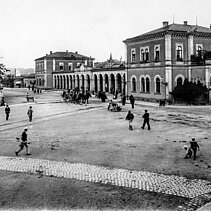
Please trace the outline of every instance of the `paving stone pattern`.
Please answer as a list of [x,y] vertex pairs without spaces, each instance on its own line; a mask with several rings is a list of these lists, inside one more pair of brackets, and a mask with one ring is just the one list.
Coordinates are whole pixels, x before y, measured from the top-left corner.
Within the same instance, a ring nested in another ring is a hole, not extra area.
[[[178,211],[194,211],[205,205],[210,202],[211,202],[211,193],[205,193],[207,194],[203,194],[192,199],[188,201],[183,205],[178,207],[177,210]],[[206,211],[208,211],[207,209]]]
[[192,180],[182,177],[176,176],[172,176],[161,174],[154,173],[141,171],[132,171],[124,169],[113,169],[92,165],[77,163],[72,164],[67,162],[62,162],[40,159],[36,159],[20,157],[14,157],[0,156],[0,170],[5,170],[10,171],[30,173],[48,176],[61,177],[81,180],[83,181],[107,184],[143,190],[168,194],[190,198],[194,198],[203,194],[211,192],[211,185],[209,181],[203,180]]

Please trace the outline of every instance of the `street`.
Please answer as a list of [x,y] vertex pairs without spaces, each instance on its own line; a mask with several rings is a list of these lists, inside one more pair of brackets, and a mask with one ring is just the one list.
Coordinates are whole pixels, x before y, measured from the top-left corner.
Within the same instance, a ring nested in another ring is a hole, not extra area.
[[[0,207],[6,209],[30,209],[34,208],[61,209],[138,209],[175,210],[180,206],[195,206],[195,210],[211,200],[209,196],[211,189],[210,183],[211,177],[211,158],[210,141],[211,106],[201,106],[195,107],[189,106],[168,106],[161,108],[155,103],[136,101],[135,107],[132,111],[129,100],[120,112],[111,112],[107,110],[108,103],[102,103],[99,99],[92,97],[89,105],[79,105],[63,102],[59,91],[47,91],[40,94],[34,94],[35,102],[27,102],[25,97],[27,89],[6,89],[4,92],[5,98],[11,109],[10,119],[5,121],[4,107],[0,107],[0,140],[1,144],[0,153],[0,179],[1,193]],[[16,157],[15,152],[19,147],[15,137],[20,137],[25,126],[29,128],[28,133],[31,156],[27,157],[24,150]],[[197,159],[184,159],[184,151],[183,146],[188,144],[193,135],[200,146],[200,150],[197,154]],[[150,114],[150,122],[152,130],[142,130],[142,116],[146,108]],[[128,123],[125,118],[129,108],[134,114],[133,131],[128,130]],[[31,104],[33,111],[33,122],[28,122],[27,111]],[[208,201],[199,201],[197,205],[193,205],[192,200],[205,195]],[[20,200],[23,195],[28,197],[26,201]]]

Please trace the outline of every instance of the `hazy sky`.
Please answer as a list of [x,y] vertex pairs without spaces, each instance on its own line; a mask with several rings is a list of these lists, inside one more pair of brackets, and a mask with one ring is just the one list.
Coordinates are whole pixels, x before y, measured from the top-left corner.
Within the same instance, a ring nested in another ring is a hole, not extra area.
[[0,57],[0,62],[5,64],[8,67],[15,67],[34,68],[34,60],[52,51],[67,50],[94,57],[96,61],[104,61],[109,58],[110,52],[117,59],[125,59],[125,47],[122,41],[128,38],[139,35],[154,29],[162,27],[162,22],[167,20],[171,24],[174,18],[174,23],[182,23],[187,20],[189,24],[196,25],[196,16],[198,25],[209,27],[211,23],[211,0],[178,0],[174,1],[168,0],[0,0],[0,24],[1,28],[0,43]]

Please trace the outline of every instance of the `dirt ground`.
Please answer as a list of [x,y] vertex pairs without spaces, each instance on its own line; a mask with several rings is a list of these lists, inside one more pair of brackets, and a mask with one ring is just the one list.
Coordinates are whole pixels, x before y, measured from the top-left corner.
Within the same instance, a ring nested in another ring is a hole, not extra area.
[[[125,119],[126,114],[131,105],[128,104],[124,107],[122,112],[110,112],[106,110],[107,104],[98,103],[95,110],[86,108],[83,106],[70,104],[71,107],[78,106],[78,111],[83,108],[85,112],[80,114],[76,112],[61,117],[32,124],[29,130],[29,135],[32,158],[40,158],[61,161],[66,161],[72,163],[84,163],[105,166],[111,168],[120,168],[183,176],[192,179],[202,179],[211,180],[211,154],[210,141],[211,137],[210,133],[211,111],[210,107],[195,107],[161,108],[148,105],[136,105],[134,111],[135,117],[133,125],[134,131],[128,130],[128,123]],[[41,177],[40,179],[37,175],[0,171],[0,208],[5,209],[86,209],[121,209],[132,210],[136,209],[141,210],[174,210],[188,199],[180,197],[107,185],[97,184],[61,178]],[[0,155],[10,156],[14,156],[14,152],[18,146],[14,138],[22,131],[22,127],[1,132],[0,142],[1,144]],[[189,143],[191,136],[195,136],[200,146],[200,150],[195,161],[191,159],[184,159],[184,154],[183,145]],[[141,129],[143,112],[146,108],[149,110],[151,118],[151,131]],[[58,103],[58,106],[64,106],[64,103]],[[33,107],[36,113],[36,103]],[[23,152],[21,156],[25,156]],[[52,144],[54,149],[51,149]]]

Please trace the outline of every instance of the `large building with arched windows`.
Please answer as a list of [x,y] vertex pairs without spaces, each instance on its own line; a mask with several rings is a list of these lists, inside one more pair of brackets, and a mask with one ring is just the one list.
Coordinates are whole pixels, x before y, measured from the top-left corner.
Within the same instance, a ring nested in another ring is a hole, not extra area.
[[137,98],[145,100],[153,100],[166,99],[171,100],[172,97],[170,93],[176,86],[183,83],[186,77],[190,81],[196,82],[199,81],[206,85],[209,88],[211,88],[211,28],[194,25],[189,25],[185,20],[183,24],[169,24],[165,20],[162,27],[135,37],[124,40],[126,48],[126,55],[128,79],[127,83],[128,89],[128,93],[133,95]]
[[110,54],[110,59],[104,62],[97,63],[94,68],[93,58],[85,56],[80,54],[66,51],[67,52],[51,52],[42,57],[35,60],[35,64],[36,82],[38,89],[71,89],[75,88],[98,92],[99,91],[115,93],[117,89],[119,93],[126,93],[127,90],[126,87],[127,76],[126,75],[125,66],[123,62],[117,60],[113,60]]

